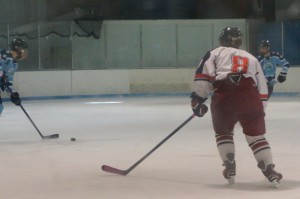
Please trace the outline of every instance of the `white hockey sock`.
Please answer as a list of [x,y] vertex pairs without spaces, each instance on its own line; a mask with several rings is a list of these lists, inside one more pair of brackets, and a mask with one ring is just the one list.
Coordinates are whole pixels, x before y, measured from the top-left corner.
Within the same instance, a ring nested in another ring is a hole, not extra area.
[[273,164],[273,161],[271,149],[264,135],[259,135],[261,136],[246,136],[247,141],[249,145],[252,150],[256,160],[257,160],[258,163],[262,161],[266,164],[265,165]]
[[[227,135],[222,135],[216,134],[216,140],[217,146],[220,156],[223,161],[223,162],[228,161],[227,153],[228,154],[235,154],[235,147],[234,143],[233,134]],[[230,161],[232,161],[231,159]]]

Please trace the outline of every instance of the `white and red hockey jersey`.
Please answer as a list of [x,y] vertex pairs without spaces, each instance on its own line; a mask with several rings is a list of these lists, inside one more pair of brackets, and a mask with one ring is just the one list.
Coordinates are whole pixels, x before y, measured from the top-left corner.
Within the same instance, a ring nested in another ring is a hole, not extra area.
[[243,50],[230,47],[225,47],[221,46],[210,51],[208,51],[201,61],[198,67],[195,75],[193,91],[197,93],[200,97],[207,98],[208,94],[214,90],[211,82],[225,79],[229,73],[242,73],[243,76],[253,78],[258,90],[260,97],[264,101],[268,99],[268,91],[265,78],[263,72],[259,63],[257,59],[249,53]]

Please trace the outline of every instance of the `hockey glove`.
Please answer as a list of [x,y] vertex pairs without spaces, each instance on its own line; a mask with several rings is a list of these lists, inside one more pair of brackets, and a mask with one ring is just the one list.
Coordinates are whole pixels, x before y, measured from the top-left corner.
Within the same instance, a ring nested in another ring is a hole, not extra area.
[[12,85],[11,81],[10,83],[6,75],[2,75],[1,77],[0,75],[0,87],[3,92],[7,86],[8,87]]
[[281,83],[285,81],[286,81],[286,75],[288,74],[284,73],[281,72],[278,76],[277,79],[279,83]]
[[195,116],[201,117],[205,115],[208,110],[208,107],[204,104],[203,104],[206,100],[208,98],[203,98],[199,96],[194,92],[192,92],[190,98],[191,96],[191,106]]
[[11,102],[15,104],[16,106],[20,106],[21,104],[21,100],[19,96],[19,93],[17,92],[12,92],[10,96],[11,100]]

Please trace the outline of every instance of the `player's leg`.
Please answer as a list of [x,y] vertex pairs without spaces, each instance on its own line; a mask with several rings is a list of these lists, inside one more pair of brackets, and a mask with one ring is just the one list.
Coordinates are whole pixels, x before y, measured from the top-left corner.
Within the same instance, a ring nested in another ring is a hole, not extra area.
[[[239,119],[241,124],[248,143],[253,152],[255,158],[258,163],[258,167],[262,170],[262,172],[269,181],[275,184],[282,179],[282,175],[274,170],[274,165],[272,156],[272,152],[269,144],[267,140],[264,135],[265,133],[265,124],[263,107],[262,103],[259,98],[260,97],[255,97],[256,91],[253,91],[253,94],[248,96],[248,99],[244,99],[243,103],[246,105],[244,111],[242,115]],[[248,111],[247,109],[248,106]]]
[[274,84],[267,84],[268,90],[268,100],[270,98],[273,92],[274,88]]
[[230,183],[234,183],[234,178],[236,174],[235,151],[235,147],[233,133],[234,126],[237,120],[236,119],[233,112],[227,113],[231,110],[227,108],[231,105],[229,105],[229,97],[227,101],[222,94],[217,94],[212,97],[211,109],[212,115],[212,119],[214,130],[216,134],[216,141],[218,150],[221,158],[225,167],[223,171],[223,175]]
[[225,168],[223,171],[223,175],[225,179],[229,180],[230,184],[231,183],[235,182],[233,180],[236,174],[236,170],[235,153],[235,147],[233,133],[227,135],[223,135],[219,134],[216,133],[216,138],[217,148],[219,152],[219,154],[223,162],[223,164],[222,164]]
[[0,96],[0,117],[4,109],[2,102],[1,93]]
[[282,174],[278,172],[274,169],[275,165],[273,161],[272,152],[269,144],[267,140],[264,135],[254,136],[246,135],[247,143],[248,141],[249,145],[253,152],[255,158],[258,164],[258,166],[261,170],[264,175],[269,181],[274,183],[276,185],[274,186],[279,186],[280,181],[282,178]]

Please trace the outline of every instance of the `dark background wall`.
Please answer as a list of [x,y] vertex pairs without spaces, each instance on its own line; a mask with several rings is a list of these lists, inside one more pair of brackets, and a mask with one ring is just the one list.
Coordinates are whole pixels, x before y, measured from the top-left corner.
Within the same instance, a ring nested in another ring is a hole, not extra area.
[[23,23],[36,21],[68,20],[74,17],[76,9],[81,9],[81,12],[87,12],[84,14],[100,16],[104,19],[207,19],[230,18],[263,18],[269,21],[275,20],[275,6],[278,5],[279,9],[286,8],[295,1],[288,0],[286,1],[280,0],[1,0],[0,3],[1,10],[0,15],[0,23]]
[[[267,4],[270,11],[270,4],[274,4],[274,0],[264,0],[262,2],[255,0],[84,0],[73,0],[71,1],[47,0],[48,16],[49,18],[68,12],[77,7],[82,7],[89,8],[96,7],[100,8],[102,14],[105,19],[192,19],[196,18],[200,19],[211,18],[244,18],[261,17],[263,15],[259,7],[263,4],[269,3]],[[60,8],[56,7],[60,4]]]

